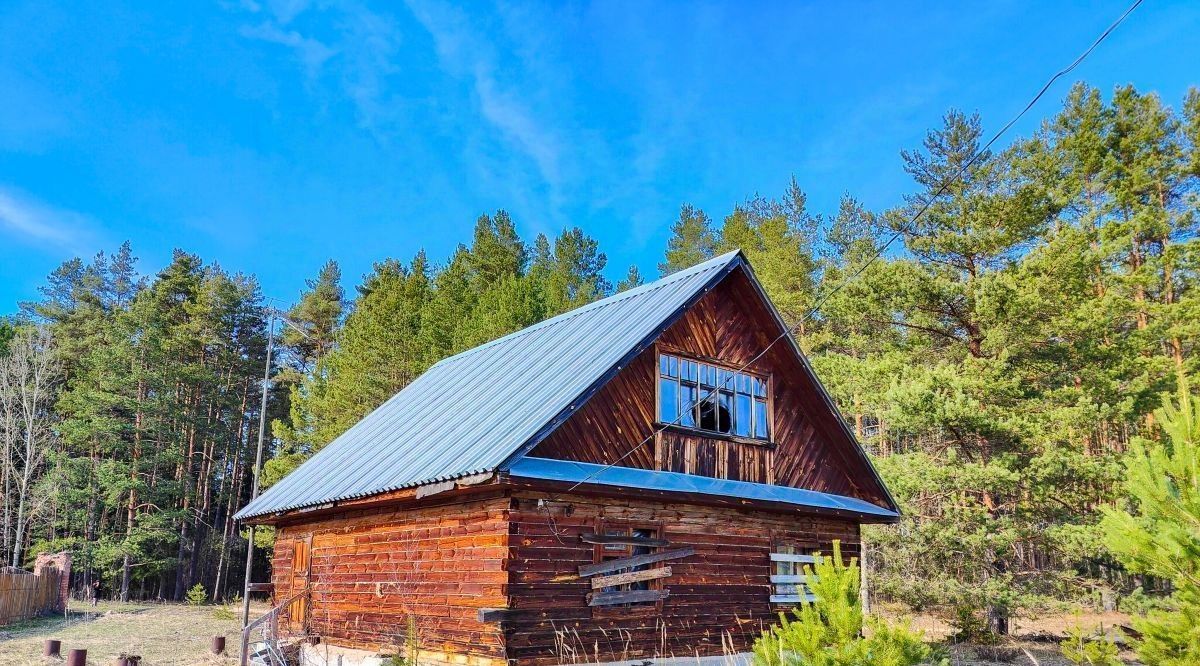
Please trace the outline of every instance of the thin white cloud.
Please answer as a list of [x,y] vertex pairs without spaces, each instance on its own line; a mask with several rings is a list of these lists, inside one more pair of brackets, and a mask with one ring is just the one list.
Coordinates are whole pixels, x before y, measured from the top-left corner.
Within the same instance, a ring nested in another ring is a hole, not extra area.
[[314,4],[306,0],[270,0],[265,9],[256,3],[238,8],[262,19],[259,23],[242,27],[239,32],[247,38],[288,47],[294,52],[315,91],[320,92],[322,83],[334,85],[353,104],[359,125],[381,140],[397,135],[406,110],[404,101],[391,91],[392,78],[401,73],[396,63],[401,39],[401,32],[390,18],[352,0],[336,0]]
[[[532,66],[541,54],[510,49],[517,60],[506,62],[505,77],[501,77],[496,37],[474,28],[462,11],[446,4],[421,0],[408,0],[408,8],[432,38],[442,67],[448,74],[467,80],[475,94],[479,117],[496,132],[493,137],[532,168],[534,175],[544,187],[531,189],[519,187],[511,177],[514,165],[505,159],[484,175],[485,179],[507,181],[511,196],[551,218],[558,218],[568,180],[563,161],[565,141],[552,119],[536,111],[534,104],[547,87],[546,73]],[[496,160],[495,156],[486,152],[490,140],[468,142],[468,161],[478,167]],[[514,81],[522,78],[529,79],[523,87]],[[500,173],[509,173],[507,178],[495,178]],[[544,189],[544,195],[534,192]]]
[[529,110],[521,105],[516,94],[502,89],[492,77],[481,71],[475,75],[475,89],[478,96],[483,117],[499,130],[506,138],[533,161],[542,177],[552,187],[561,186],[560,157],[560,143],[555,135],[533,117]]
[[316,78],[325,62],[331,57],[336,54],[337,50],[326,45],[318,40],[304,36],[295,30],[286,30],[271,22],[265,22],[256,26],[246,26],[241,29],[240,33],[245,37],[285,46],[294,50],[304,66],[309,77]]
[[0,188],[0,233],[17,241],[78,254],[92,235],[90,220],[82,214],[53,207],[19,194],[10,189]]

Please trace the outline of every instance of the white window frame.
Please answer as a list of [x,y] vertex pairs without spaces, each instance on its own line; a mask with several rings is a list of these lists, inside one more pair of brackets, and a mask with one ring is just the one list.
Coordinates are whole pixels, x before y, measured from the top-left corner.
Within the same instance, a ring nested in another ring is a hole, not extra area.
[[[816,597],[809,586],[809,576],[800,572],[804,571],[803,564],[815,565],[815,557],[811,555],[781,552],[771,552],[770,556],[772,572],[770,576],[771,589],[770,604],[796,604],[815,601]],[[780,564],[789,565],[790,573],[775,573]]]

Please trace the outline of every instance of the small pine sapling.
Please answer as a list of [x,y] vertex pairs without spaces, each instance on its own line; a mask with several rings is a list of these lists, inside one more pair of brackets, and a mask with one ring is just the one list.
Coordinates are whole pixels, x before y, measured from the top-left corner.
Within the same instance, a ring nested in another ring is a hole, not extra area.
[[934,657],[934,651],[922,641],[921,634],[899,625],[892,625],[878,619],[864,617],[859,594],[860,576],[856,557],[846,564],[841,555],[840,543],[835,541],[832,557],[815,556],[813,565],[805,567],[807,587],[815,598],[792,610],[791,617],[780,612],[780,624],[770,629],[757,639],[752,649],[754,666],[789,666],[796,664],[819,666],[915,666]]
[[186,604],[193,606],[200,606],[205,604],[207,600],[207,595],[202,583],[197,583],[188,590],[186,596]]
[[1097,635],[1091,635],[1080,626],[1067,630],[1067,639],[1059,643],[1063,657],[1076,666],[1122,666],[1123,662],[1118,658],[1119,650],[1114,640],[1102,632]]

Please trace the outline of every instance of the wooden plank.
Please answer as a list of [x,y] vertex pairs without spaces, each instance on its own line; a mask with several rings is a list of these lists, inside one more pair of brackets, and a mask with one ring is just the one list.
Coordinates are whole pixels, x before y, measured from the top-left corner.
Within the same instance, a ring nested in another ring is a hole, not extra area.
[[770,603],[785,604],[797,604],[803,602],[803,601],[812,602],[816,600],[816,596],[811,594],[807,594],[803,595],[770,595]]
[[695,550],[692,546],[684,548],[612,560],[596,564],[579,566],[579,573],[582,578],[602,573],[614,572],[623,569],[664,561],[687,557],[695,554]]
[[670,566],[605,576],[598,576],[591,579],[592,589],[600,589],[606,587],[664,578],[671,576],[672,572]]
[[602,606],[631,603],[639,603],[656,602],[668,597],[669,590],[634,590],[620,592],[598,593],[590,595],[589,606]]
[[501,622],[505,620],[510,619],[513,613],[512,609],[479,608],[477,617],[480,622]]
[[788,583],[793,584],[802,583],[806,583],[808,576],[804,575],[770,575],[770,583]]
[[814,563],[816,559],[812,556],[806,555],[800,555],[780,553],[770,553],[770,560],[773,562]]
[[584,533],[580,538],[584,543],[595,544],[632,545],[636,546],[657,547],[663,547],[671,545],[668,540],[624,535],[609,535],[589,533]]

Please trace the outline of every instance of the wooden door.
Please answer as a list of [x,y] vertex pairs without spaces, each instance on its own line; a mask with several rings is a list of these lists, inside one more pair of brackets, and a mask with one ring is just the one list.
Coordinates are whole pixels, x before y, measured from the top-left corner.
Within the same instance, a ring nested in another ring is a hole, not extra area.
[[[310,572],[312,536],[307,536],[293,541],[293,551],[291,593],[294,595],[308,588],[310,583]],[[294,628],[304,628],[307,615],[308,602],[305,597],[292,603],[289,612],[289,617]]]

